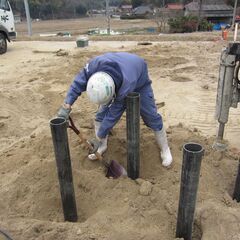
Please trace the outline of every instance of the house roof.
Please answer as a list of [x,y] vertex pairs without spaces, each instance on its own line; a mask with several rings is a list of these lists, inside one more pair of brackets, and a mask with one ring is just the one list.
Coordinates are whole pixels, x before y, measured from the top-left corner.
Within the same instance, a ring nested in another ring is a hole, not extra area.
[[204,16],[207,17],[231,17],[232,19],[233,15],[232,13],[216,13],[212,12],[214,13],[204,13]]
[[[226,10],[230,11],[233,11],[233,7],[223,3],[221,4],[202,4],[202,11],[228,11]],[[189,11],[197,11],[199,10],[199,6],[198,2],[190,2],[190,3],[185,5],[185,9]]]
[[169,3],[168,5],[167,3],[165,7],[168,9],[173,10],[180,10],[184,9],[184,5],[180,3]]
[[153,13],[153,10],[148,6],[140,6],[136,8],[133,10],[133,13],[139,15],[137,14],[141,15],[142,14]]
[[224,11],[228,10],[232,11],[233,9],[233,7],[225,4],[221,4],[223,5],[203,5],[203,10],[206,11],[212,11],[210,10],[217,11]]

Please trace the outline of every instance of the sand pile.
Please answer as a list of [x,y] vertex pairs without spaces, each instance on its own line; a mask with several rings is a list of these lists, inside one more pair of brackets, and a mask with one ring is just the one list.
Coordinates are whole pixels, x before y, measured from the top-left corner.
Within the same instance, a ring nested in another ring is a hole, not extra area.
[[[32,53],[30,60],[20,62],[16,67],[17,74],[12,72],[4,78],[1,84],[0,99],[3,107],[0,116],[1,145],[0,150],[0,197],[0,226],[9,232],[14,239],[22,240],[31,239],[38,240],[73,239],[97,239],[101,240],[140,239],[154,240],[159,239],[169,240],[175,238],[175,232],[179,193],[182,158],[182,144],[192,141],[202,144],[205,149],[205,154],[202,164],[194,229],[193,239],[213,240],[240,239],[240,216],[239,211],[240,205],[231,199],[237,170],[239,155],[238,151],[229,150],[224,153],[215,152],[212,148],[214,137],[205,135],[200,124],[194,127],[190,123],[198,120],[174,118],[178,123],[167,121],[167,132],[175,163],[171,169],[167,170],[161,166],[160,155],[152,132],[141,123],[141,160],[140,179],[133,181],[127,178],[122,178],[115,180],[105,178],[103,166],[98,162],[92,162],[87,159],[87,152],[82,149],[75,134],[69,131],[69,140],[72,162],[74,183],[79,219],[78,223],[64,223],[55,161],[48,120],[54,116],[74,75],[85,63],[87,59],[100,53],[96,48],[85,50],[75,50],[67,56],[57,56],[53,53]],[[150,73],[156,93],[157,102],[165,101],[166,105],[160,109],[167,120],[169,114],[166,109],[175,109],[179,106],[171,106],[171,99],[166,102],[167,92],[161,96],[159,89],[170,84],[170,88],[175,81],[169,81],[177,75],[172,69],[188,68],[189,72],[188,77],[190,82],[181,81],[181,96],[186,95],[190,85],[200,92],[195,92],[196,98],[188,101],[197,101],[202,93],[213,92],[217,79],[209,83],[210,90],[195,86],[193,75],[200,75],[199,69],[203,72],[204,68],[199,62],[204,60],[190,56],[182,57],[184,49],[179,49],[178,56],[170,65],[171,57],[176,49],[172,46],[173,51],[165,46],[136,47],[136,49],[127,49],[140,54],[150,61]],[[108,159],[115,159],[126,167],[126,120],[124,115],[121,120],[113,130],[109,140],[109,148],[104,157]],[[86,136],[92,137],[94,133],[92,122],[96,107],[88,102],[84,94],[74,107],[73,112],[73,118]],[[193,52],[203,51],[206,47],[210,49],[209,58],[216,56],[220,47],[211,48],[212,42],[207,46],[198,45],[192,48]],[[157,79],[157,69],[161,67],[162,80]],[[159,58],[151,58],[156,52],[163,53]],[[209,68],[215,69],[217,65],[217,59]],[[186,50],[190,44],[182,43]]]

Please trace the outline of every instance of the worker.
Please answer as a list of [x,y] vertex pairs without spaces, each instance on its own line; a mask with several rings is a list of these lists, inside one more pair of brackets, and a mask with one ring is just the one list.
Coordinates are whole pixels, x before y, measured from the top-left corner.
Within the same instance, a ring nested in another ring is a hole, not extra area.
[[[137,55],[125,52],[119,52],[115,53],[107,53],[96,57],[90,60],[84,68],[76,76],[69,89],[63,104],[58,111],[58,116],[67,119],[71,111],[71,107],[80,95],[81,95],[85,90],[90,101],[99,105],[94,122],[96,138],[101,142],[97,152],[102,155],[107,149],[108,134],[113,127],[118,121],[123,113],[126,107],[125,99],[128,94],[132,92],[136,92],[140,93],[140,114],[145,124],[154,131],[157,143],[161,150],[160,153],[162,161],[162,165],[165,167],[169,167],[172,162],[172,155],[169,147],[165,130],[163,126],[162,117],[157,111],[150,79],[149,78],[147,65],[145,61]],[[88,156],[90,160],[95,160],[96,158],[95,154],[91,154]]]

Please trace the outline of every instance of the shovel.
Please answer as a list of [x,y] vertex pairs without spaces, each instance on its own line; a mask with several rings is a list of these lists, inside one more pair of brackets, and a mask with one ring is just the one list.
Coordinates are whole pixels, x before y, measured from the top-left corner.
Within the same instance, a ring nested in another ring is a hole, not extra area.
[[108,161],[104,160],[102,156],[97,152],[99,145],[99,141],[96,139],[95,139],[88,141],[77,128],[74,123],[71,117],[69,117],[70,125],[69,123],[69,128],[73,130],[78,136],[80,140],[80,142],[84,144],[87,149],[88,149],[90,154],[95,154],[97,158],[97,160],[101,161],[106,168],[106,177],[110,178],[114,178],[114,179],[118,178],[122,176],[127,176],[127,173],[123,166],[120,165],[117,161],[113,160]]

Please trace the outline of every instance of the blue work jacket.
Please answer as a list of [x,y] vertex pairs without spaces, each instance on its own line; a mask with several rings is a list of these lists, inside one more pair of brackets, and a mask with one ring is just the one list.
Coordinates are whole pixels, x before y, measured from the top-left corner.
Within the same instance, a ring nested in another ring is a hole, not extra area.
[[92,74],[101,71],[108,73],[113,79],[115,84],[116,97],[113,103],[109,106],[109,110],[102,122],[101,126],[98,133],[98,137],[103,138],[105,137],[120,118],[125,109],[126,105],[124,100],[128,93],[134,92],[138,92],[145,86],[151,84],[148,75],[147,65],[144,60],[137,55],[125,52],[118,52],[116,53],[107,53],[96,57],[90,60],[83,70],[77,75],[72,83],[65,99],[65,103],[72,105],[81,94],[82,92],[86,91],[87,83]]

